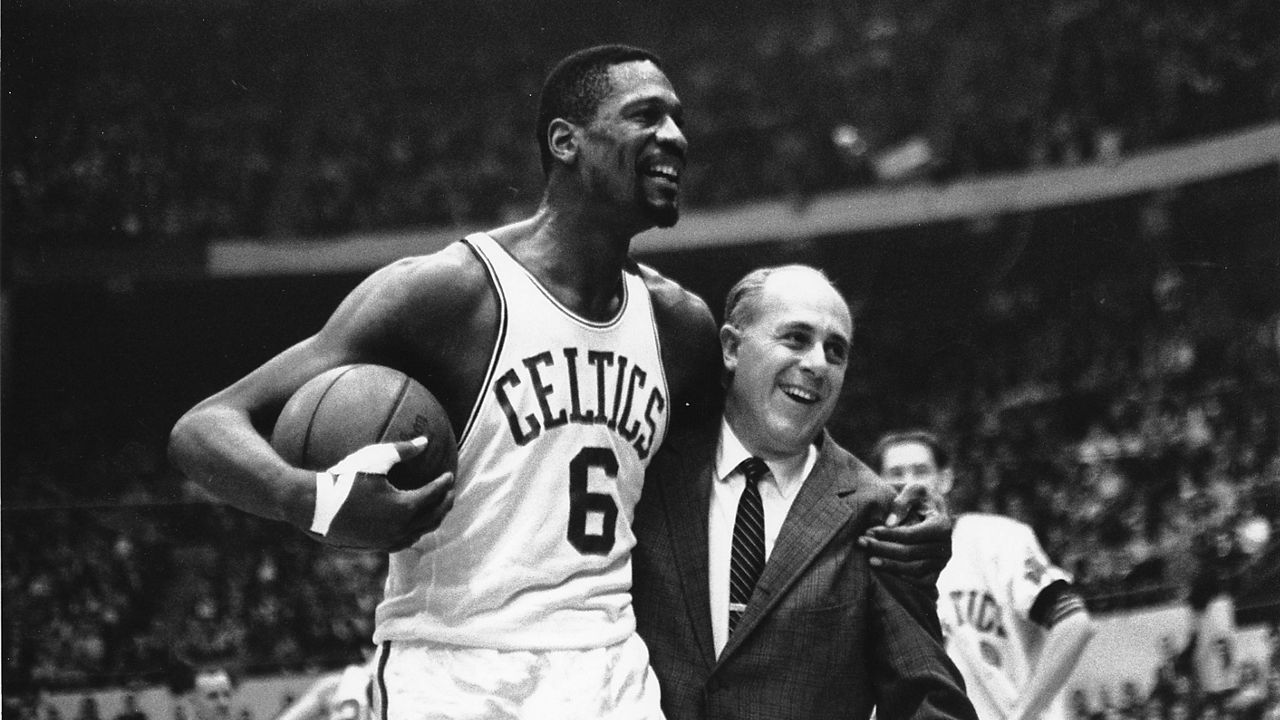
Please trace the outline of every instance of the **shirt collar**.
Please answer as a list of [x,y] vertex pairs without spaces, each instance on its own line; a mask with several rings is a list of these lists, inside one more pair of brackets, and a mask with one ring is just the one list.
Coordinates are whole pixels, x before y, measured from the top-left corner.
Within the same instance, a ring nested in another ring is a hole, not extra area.
[[[788,495],[798,489],[816,464],[818,453],[817,447],[810,443],[807,453],[801,457],[785,459],[780,461],[766,461],[773,479],[782,493]],[[721,427],[716,459],[716,479],[721,482],[727,481],[741,462],[752,456],[736,435],[726,420],[722,418]]]

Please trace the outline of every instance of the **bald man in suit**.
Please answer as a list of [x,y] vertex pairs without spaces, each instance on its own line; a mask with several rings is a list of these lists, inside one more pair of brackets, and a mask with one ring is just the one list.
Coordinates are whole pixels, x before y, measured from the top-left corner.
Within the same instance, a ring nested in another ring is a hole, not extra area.
[[821,271],[805,266],[787,266],[751,272],[730,291],[720,338],[727,385],[722,418],[675,435],[649,468],[645,491],[636,510],[633,595],[638,627],[660,682],[663,709],[669,720],[752,718],[867,718],[876,706],[878,718],[975,718],[960,676],[944,650],[929,584],[876,570],[858,539],[889,514],[895,492],[826,434],[824,427],[837,402],[848,361],[853,322],[847,303]]

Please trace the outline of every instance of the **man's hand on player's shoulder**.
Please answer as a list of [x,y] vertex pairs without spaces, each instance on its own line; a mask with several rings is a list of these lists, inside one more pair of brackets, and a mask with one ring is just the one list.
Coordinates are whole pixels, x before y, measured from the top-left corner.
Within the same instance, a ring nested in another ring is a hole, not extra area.
[[932,587],[951,556],[951,533],[954,523],[943,497],[924,484],[915,483],[903,487],[895,498],[890,512],[884,524],[870,528],[858,542],[872,556],[870,562],[875,567],[899,575],[912,582]]

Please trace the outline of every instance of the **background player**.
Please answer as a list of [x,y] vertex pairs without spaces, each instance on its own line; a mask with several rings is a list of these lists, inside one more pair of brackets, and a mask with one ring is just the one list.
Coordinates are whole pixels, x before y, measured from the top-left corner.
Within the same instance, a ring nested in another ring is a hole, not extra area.
[[[1072,587],[1069,575],[1051,564],[1031,528],[1013,519],[990,514],[972,513],[958,516],[952,535],[953,555],[938,580],[938,615],[946,635],[947,651],[964,675],[967,691],[982,720],[1015,720],[1065,717],[1059,694],[1095,629],[1083,600]],[[949,452],[936,436],[924,430],[887,434],[875,445],[874,462],[883,479],[895,484],[924,483],[945,496],[954,484]]]

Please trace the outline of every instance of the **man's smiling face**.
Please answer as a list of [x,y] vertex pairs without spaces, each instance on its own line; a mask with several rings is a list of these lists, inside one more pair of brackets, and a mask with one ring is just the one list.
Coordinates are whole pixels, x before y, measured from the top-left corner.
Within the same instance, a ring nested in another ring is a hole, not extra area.
[[821,432],[838,400],[848,362],[852,330],[851,315],[846,302],[824,277],[810,268],[793,268],[775,271],[767,279],[741,327],[725,326],[721,334],[723,360],[732,377],[728,392],[726,414],[735,433],[752,453],[770,459],[793,457],[805,451]]
[[675,224],[679,216],[680,177],[684,168],[687,141],[681,129],[683,109],[667,77],[649,61],[623,63],[609,68],[610,92],[600,103],[593,118],[584,128],[583,163],[587,187],[619,210],[637,210],[644,216],[643,225],[667,227]]

